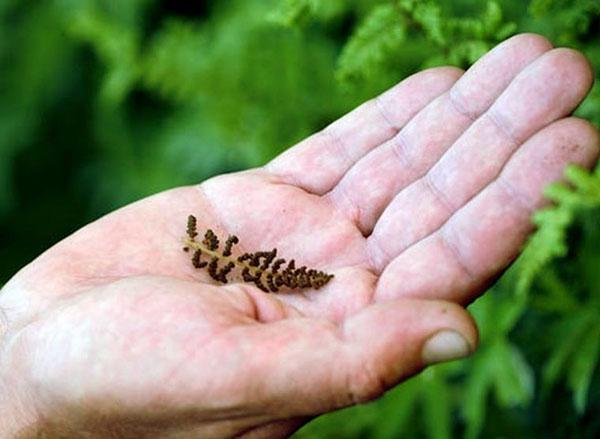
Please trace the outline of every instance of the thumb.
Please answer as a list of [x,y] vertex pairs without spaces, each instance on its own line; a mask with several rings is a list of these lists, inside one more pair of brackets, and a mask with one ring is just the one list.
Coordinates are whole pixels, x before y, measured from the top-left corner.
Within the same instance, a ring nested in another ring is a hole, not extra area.
[[268,362],[262,361],[261,392],[269,401],[269,406],[278,408],[276,415],[288,417],[320,414],[346,406],[368,401],[380,396],[387,390],[431,364],[463,357],[472,353],[478,342],[477,330],[472,318],[462,307],[449,302],[413,299],[399,299],[391,302],[375,304],[352,316],[339,326],[329,321],[303,318],[283,320],[262,327],[271,334],[263,334],[263,340],[271,340],[264,345],[265,352],[254,352],[257,358],[269,358]]

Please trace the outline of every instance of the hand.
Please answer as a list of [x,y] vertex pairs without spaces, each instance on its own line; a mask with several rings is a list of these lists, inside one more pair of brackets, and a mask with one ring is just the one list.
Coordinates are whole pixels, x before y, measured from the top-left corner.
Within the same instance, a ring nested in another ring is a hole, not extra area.
[[[585,121],[567,117],[584,97],[593,83],[589,64],[577,51],[554,48],[540,35],[519,35],[499,45],[465,73],[449,66],[419,72],[281,155],[263,168],[216,177],[198,186],[174,189],[132,204],[81,229],[21,270],[3,289],[0,299],[8,324],[3,338],[0,375],[2,418],[14,420],[3,433],[46,431],[54,433],[149,437],[274,436],[290,434],[311,416],[376,397],[429,364],[470,354],[478,342],[475,326],[462,306],[475,299],[515,257],[531,229],[531,211],[543,205],[542,187],[560,178],[567,162],[589,167],[597,158],[600,140],[595,129]],[[283,256],[336,275],[322,290],[265,294],[250,284],[216,285],[204,271],[194,270],[181,244],[188,213],[198,217],[200,231],[211,227],[220,237],[235,233],[246,251],[277,249]]]

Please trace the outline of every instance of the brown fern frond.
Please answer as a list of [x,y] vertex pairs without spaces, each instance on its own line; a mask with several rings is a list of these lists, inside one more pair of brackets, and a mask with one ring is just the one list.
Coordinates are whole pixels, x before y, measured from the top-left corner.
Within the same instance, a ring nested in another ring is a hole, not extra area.
[[[192,215],[188,216],[184,251],[193,251],[191,259],[193,266],[197,269],[207,268],[208,273],[212,279],[222,283],[229,283],[228,277],[236,267],[241,271],[241,279],[245,282],[253,283],[264,292],[278,292],[283,286],[290,289],[303,288],[310,288],[319,289],[330,281],[335,276],[304,266],[296,268],[294,259],[290,260],[282,271],[282,267],[286,264],[285,258],[277,258],[277,249],[273,247],[272,251],[259,251],[252,253],[247,252],[236,257],[232,257],[234,246],[239,243],[238,237],[234,235],[229,236],[225,242],[223,250],[219,252],[219,239],[211,229],[206,230],[203,240],[199,242],[195,239],[198,235],[197,228],[197,219]],[[204,254],[208,260],[200,260]]]

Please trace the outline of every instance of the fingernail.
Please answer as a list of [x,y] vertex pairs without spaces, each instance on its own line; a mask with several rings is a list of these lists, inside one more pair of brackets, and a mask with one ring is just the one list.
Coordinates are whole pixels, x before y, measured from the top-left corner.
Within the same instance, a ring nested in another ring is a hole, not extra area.
[[441,362],[453,360],[465,357],[471,354],[472,350],[471,346],[463,336],[456,331],[447,329],[439,332],[430,337],[425,343],[422,352],[422,358],[425,364],[429,365]]

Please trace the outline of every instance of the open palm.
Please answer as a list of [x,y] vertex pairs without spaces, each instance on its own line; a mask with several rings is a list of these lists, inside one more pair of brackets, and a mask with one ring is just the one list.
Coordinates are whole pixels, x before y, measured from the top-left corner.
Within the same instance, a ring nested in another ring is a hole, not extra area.
[[[458,341],[451,334],[462,334],[465,355],[477,345],[476,329],[461,305],[471,302],[514,259],[531,228],[530,214],[543,204],[542,188],[560,177],[567,162],[591,167],[598,155],[598,132],[584,120],[566,118],[586,95],[593,79],[587,60],[570,49],[553,49],[543,37],[522,34],[499,45],[465,73],[449,66],[420,72],[292,148],[262,168],[216,177],[198,186],[174,189],[132,204],[85,227],[38,258],[10,281],[0,296],[9,323],[4,345],[8,376],[22,385],[14,390],[30,409],[20,409],[22,419],[57,419],[50,428],[102,430],[177,437],[288,434],[308,417],[376,396],[429,363],[452,357],[442,344]],[[181,245],[188,214],[196,215],[200,230],[211,228],[219,235],[237,234],[242,251],[268,250],[276,246],[283,257],[336,275],[323,289],[267,295],[249,284],[216,285],[205,272],[194,269]],[[446,335],[425,350],[426,341],[444,329]],[[35,382],[35,392],[26,382]]]

